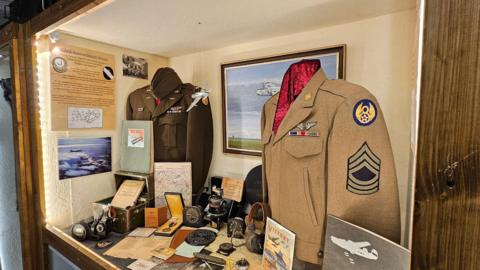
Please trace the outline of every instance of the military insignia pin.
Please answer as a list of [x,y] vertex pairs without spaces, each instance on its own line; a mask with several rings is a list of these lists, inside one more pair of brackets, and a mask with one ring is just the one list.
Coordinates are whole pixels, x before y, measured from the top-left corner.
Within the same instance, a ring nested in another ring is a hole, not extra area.
[[367,126],[373,123],[375,120],[377,116],[377,109],[373,101],[372,101],[368,99],[363,99],[356,103],[354,107],[353,112],[353,117],[356,123],[361,126]]
[[318,123],[315,121],[307,121],[309,122],[304,122],[297,125],[297,128],[301,130],[302,131],[306,131],[315,126]]
[[375,193],[379,190],[380,170],[381,161],[371,150],[366,142],[348,159],[347,182],[346,189],[351,192],[360,195],[367,195]]

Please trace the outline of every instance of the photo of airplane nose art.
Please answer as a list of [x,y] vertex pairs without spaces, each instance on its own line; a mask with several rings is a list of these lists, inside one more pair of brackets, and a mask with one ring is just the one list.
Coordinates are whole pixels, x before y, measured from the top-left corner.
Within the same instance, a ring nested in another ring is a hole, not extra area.
[[58,139],[58,164],[59,178],[60,180],[96,174],[107,172],[111,172],[111,137],[101,137],[97,138],[66,138]]

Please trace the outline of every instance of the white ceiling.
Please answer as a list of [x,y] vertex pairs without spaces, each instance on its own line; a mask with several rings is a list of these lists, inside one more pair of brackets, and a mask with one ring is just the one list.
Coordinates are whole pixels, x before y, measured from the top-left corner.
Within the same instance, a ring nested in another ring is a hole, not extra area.
[[176,56],[261,39],[304,31],[326,26],[354,21],[413,8],[415,7],[415,0],[172,0],[113,0],[112,2],[60,27],[59,29],[78,36],[137,50],[167,56]]

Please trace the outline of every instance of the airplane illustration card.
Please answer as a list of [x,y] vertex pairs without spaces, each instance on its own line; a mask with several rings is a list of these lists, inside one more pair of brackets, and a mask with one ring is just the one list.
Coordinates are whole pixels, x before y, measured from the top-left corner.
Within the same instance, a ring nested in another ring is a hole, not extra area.
[[364,269],[373,270],[387,269],[392,270],[405,270],[409,269],[410,263],[410,252],[403,247],[381,236],[363,228],[328,214],[325,241],[323,268],[325,270],[346,270],[351,269],[360,270]]
[[279,224],[272,219],[267,217],[267,219],[264,248],[262,260],[262,268],[265,270],[292,270],[293,265],[293,261],[295,240],[295,234]]

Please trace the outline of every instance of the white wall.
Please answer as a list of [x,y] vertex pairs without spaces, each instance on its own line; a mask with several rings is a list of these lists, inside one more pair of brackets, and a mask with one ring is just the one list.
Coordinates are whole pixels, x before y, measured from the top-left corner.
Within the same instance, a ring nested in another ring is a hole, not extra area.
[[255,58],[283,54],[341,44],[347,44],[346,63],[346,80],[362,85],[368,89],[377,97],[384,112],[392,143],[394,153],[399,184],[402,219],[402,228],[405,228],[406,209],[407,203],[410,137],[410,127],[411,93],[414,86],[414,73],[416,69],[414,57],[416,46],[414,37],[415,33],[416,13],[415,9],[335,26],[263,40],[187,55],[171,58],[170,64],[180,75],[183,80],[210,89],[214,123],[214,152],[210,175],[219,175],[243,178],[252,167],[261,163],[261,158],[224,154],[222,148],[222,109],[220,64]]
[[[22,269],[21,238],[20,234],[19,213],[17,207],[17,193],[15,175],[15,160],[12,117],[12,112],[9,103],[3,97],[3,89],[0,87],[0,213],[2,213],[0,220],[0,268],[13,270]],[[5,59],[0,59],[0,79],[10,78],[10,62]]]
[[[43,148],[45,172],[45,194],[47,223],[61,227],[65,227],[79,220],[93,215],[89,203],[114,195],[115,189],[113,172],[119,169],[120,156],[121,124],[125,117],[126,99],[133,90],[148,84],[156,69],[167,64],[166,58],[101,43],[61,33],[60,38],[61,43],[115,55],[115,63],[116,83],[115,87],[116,117],[115,121],[116,125],[116,130],[84,130],[65,132],[45,132],[43,137],[44,143]],[[64,137],[85,137],[83,136],[93,137],[112,136],[112,173],[106,173],[69,179],[60,181],[58,177],[57,148],[57,139]],[[149,79],[145,80],[122,76],[122,54],[126,54],[147,59],[149,66]],[[40,78],[41,83],[40,92],[44,91],[48,96],[49,88],[48,60],[49,52],[39,54]],[[47,108],[45,120],[50,121],[50,112],[48,106],[49,98],[43,99]]]

